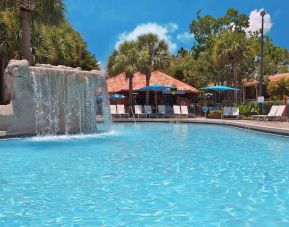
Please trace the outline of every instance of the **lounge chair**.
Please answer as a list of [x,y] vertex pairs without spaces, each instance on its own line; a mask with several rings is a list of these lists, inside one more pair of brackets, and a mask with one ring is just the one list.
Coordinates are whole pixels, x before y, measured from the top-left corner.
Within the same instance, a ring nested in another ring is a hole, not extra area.
[[117,105],[117,113],[120,117],[123,116],[127,116],[127,118],[129,114],[125,112],[125,106],[123,105]]
[[181,109],[181,115],[183,115],[187,117],[188,119],[189,112],[188,111],[188,107],[186,106],[182,106],[180,107]]
[[167,109],[165,105],[158,105],[158,115],[161,117],[170,117],[171,116],[171,112],[170,114],[168,110],[167,112]]
[[222,120],[223,119],[227,117],[230,118],[237,118],[238,120],[239,116],[239,108],[237,107],[224,107],[224,112],[221,116]]
[[135,112],[135,113],[138,117],[139,119],[139,116],[145,114],[143,112],[142,105],[136,105],[134,106]]
[[279,105],[274,117],[274,119],[278,119],[281,120],[283,116],[284,112],[286,108],[286,106],[284,105]]
[[110,105],[110,109],[112,116],[117,115],[117,106],[115,105]]
[[270,110],[268,114],[266,115],[254,115],[250,116],[253,118],[257,118],[257,120],[262,119],[264,120],[269,118],[273,118],[275,115],[279,107],[280,106],[274,105],[273,105]]
[[181,107],[177,105],[173,105],[173,112],[174,116],[179,116],[180,118],[181,114]]
[[153,112],[152,111],[152,107],[149,105],[145,105],[144,107],[144,111],[147,117],[148,117],[152,116]]

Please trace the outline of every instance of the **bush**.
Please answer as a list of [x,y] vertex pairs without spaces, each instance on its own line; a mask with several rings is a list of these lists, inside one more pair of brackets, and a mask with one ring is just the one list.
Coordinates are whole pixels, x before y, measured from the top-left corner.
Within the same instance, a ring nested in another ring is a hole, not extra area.
[[284,95],[289,95],[289,78],[281,78],[280,80],[276,81],[272,81],[267,85],[268,92],[273,100],[282,100]]
[[[259,106],[257,102],[249,102],[251,103],[235,104],[234,105],[234,106],[239,108],[240,110],[240,115],[244,117],[246,117],[260,113],[259,112]],[[265,114],[269,113],[270,110],[273,105],[282,105],[282,101],[267,101],[263,103],[263,113]]]
[[239,108],[240,112],[240,115],[243,116],[247,117],[251,115],[257,114],[258,112],[258,104],[254,102],[255,103],[249,103],[239,104],[235,104],[234,106]]
[[223,110],[212,110],[211,112],[210,110],[208,117],[214,119],[221,119],[221,115],[223,114]]

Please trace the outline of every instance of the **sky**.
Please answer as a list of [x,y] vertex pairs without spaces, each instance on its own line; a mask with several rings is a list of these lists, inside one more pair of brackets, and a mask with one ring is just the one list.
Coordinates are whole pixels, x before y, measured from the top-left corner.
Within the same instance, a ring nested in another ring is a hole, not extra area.
[[181,46],[190,49],[194,43],[194,37],[189,31],[189,26],[192,20],[196,18],[197,11],[202,10],[201,15],[209,14],[215,17],[223,16],[229,8],[235,8],[240,12],[250,16],[250,31],[259,29],[261,25],[261,20],[259,14],[260,9],[265,9],[267,13],[265,20],[265,31],[273,40],[274,44],[289,49],[289,21],[288,17],[289,9],[289,0],[65,0],[67,11],[66,16],[72,25],[82,36],[87,43],[89,49],[104,66],[107,62],[107,58],[118,45],[125,40],[132,40],[136,39],[138,35],[150,32],[157,34],[162,39],[166,40],[169,45],[170,51],[173,55]]

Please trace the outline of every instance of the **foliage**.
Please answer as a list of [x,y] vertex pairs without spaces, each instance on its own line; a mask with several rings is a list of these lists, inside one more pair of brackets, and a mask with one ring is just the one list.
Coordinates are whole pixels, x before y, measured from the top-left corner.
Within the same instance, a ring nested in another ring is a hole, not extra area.
[[[146,75],[146,85],[149,86],[149,82],[151,74],[154,70],[165,68],[169,63],[169,59],[168,44],[164,40],[160,40],[157,35],[149,33],[148,34],[142,35],[137,38],[137,41],[125,42],[120,45],[119,48],[112,53],[108,60],[108,70],[110,75],[113,76],[118,74],[124,72],[129,81],[130,86],[129,93],[132,94],[132,78],[134,73],[138,71]],[[130,104],[132,100],[132,96],[130,94]]]
[[242,116],[243,116],[247,117],[251,115],[259,113],[258,112],[258,104],[255,102],[251,102],[253,103],[246,103],[238,104],[234,104],[234,106],[239,108],[240,114]]
[[276,100],[282,100],[284,95],[285,95],[289,96],[289,79],[287,78],[281,78],[281,79],[277,81],[273,81],[269,82],[268,86],[267,87],[268,91],[270,95],[271,99]]
[[[230,9],[222,16],[218,17],[214,17],[210,15],[201,16],[201,11],[198,11],[196,17],[190,25],[190,32],[193,33],[195,41],[190,51],[182,48],[178,51],[177,55],[171,59],[171,67],[167,69],[167,73],[171,74],[177,78],[194,86],[199,87],[212,83],[225,84],[231,86],[235,84],[241,85],[244,79],[257,79],[259,75],[260,57],[259,58],[261,40],[259,32],[250,33],[246,33],[249,23],[249,18],[247,15],[240,13],[235,9]],[[264,67],[265,75],[271,75],[288,71],[289,58],[289,54],[288,50],[274,45],[271,38],[265,35]]]
[[[99,64],[95,58],[87,49],[87,45],[82,38],[79,33],[74,30],[71,26],[64,18],[65,7],[62,0],[38,0],[36,6],[37,6],[35,10],[31,12],[31,37],[32,59],[33,64],[38,63],[63,64],[74,67],[80,67],[87,70],[94,69],[99,69]],[[23,53],[21,44],[22,40],[20,14],[19,10],[16,6],[16,0],[6,0],[0,3],[0,59],[4,61],[3,64],[6,65],[11,58],[20,59],[23,57]]]
[[132,92],[133,86],[132,82],[134,74],[134,73],[138,71],[139,67],[139,63],[140,59],[139,52],[137,48],[137,42],[133,41],[126,41],[119,46],[118,50],[115,50],[111,56],[109,57],[108,70],[109,74],[114,75],[124,72],[126,77],[129,81],[129,101],[130,107],[132,104]]
[[214,119],[221,119],[221,117],[224,112],[223,110],[211,110],[209,113],[208,117]]

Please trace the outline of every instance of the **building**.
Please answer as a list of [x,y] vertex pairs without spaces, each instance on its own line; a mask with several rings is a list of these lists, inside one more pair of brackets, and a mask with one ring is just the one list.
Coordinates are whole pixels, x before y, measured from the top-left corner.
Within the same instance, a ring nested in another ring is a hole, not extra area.
[[[166,74],[159,71],[154,71],[151,75],[150,81],[150,85],[164,85],[176,87],[176,91],[169,91],[161,92],[158,96],[157,101],[159,104],[170,105],[178,103],[188,104],[193,102],[197,102],[199,90],[189,85]],[[120,93],[124,95],[128,96],[129,86],[129,80],[126,78],[124,73],[115,76],[107,79],[108,92],[111,94],[116,93]],[[133,98],[135,104],[139,104],[143,105],[145,102],[145,92],[138,92],[137,90],[141,88],[146,86],[146,76],[138,72],[133,75],[133,88],[134,94]],[[150,103],[153,103],[154,98],[153,95],[154,92],[150,92],[151,94],[150,99]],[[125,100],[126,104],[128,100]]]

